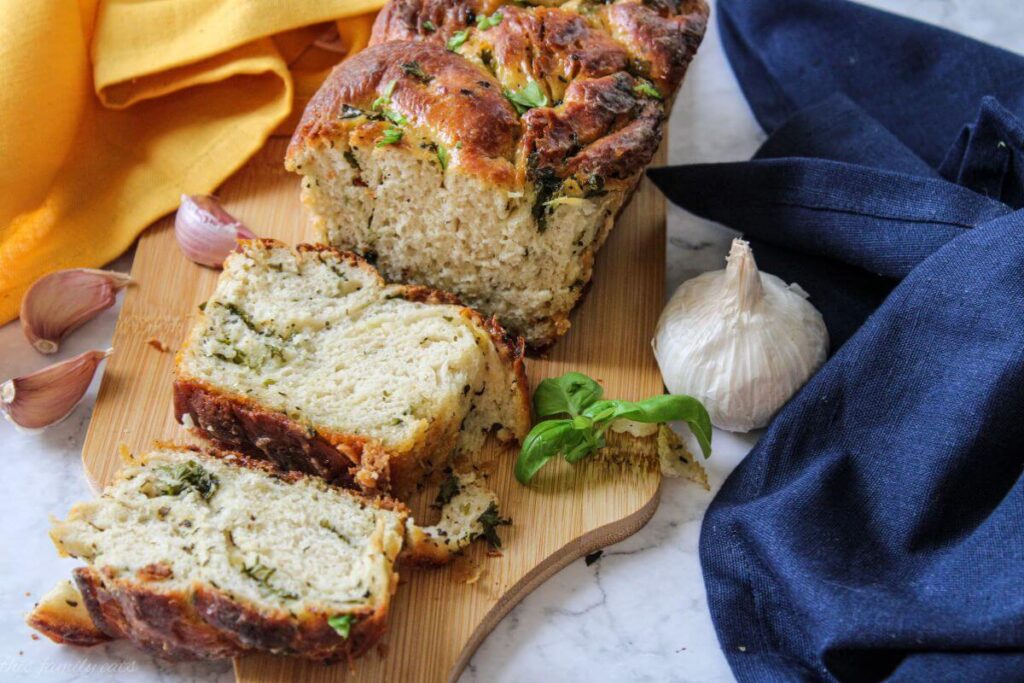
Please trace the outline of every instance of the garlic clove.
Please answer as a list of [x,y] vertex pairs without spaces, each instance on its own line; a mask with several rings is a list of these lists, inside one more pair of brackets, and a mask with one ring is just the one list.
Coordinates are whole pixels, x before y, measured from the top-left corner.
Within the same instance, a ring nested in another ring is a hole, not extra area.
[[113,305],[116,299],[116,292],[131,282],[130,275],[118,272],[81,268],[53,272],[37,280],[27,291],[22,301],[20,315],[24,334],[36,350],[47,355],[58,351],[60,341],[72,331]]
[[188,258],[197,263],[213,268],[221,268],[225,258],[238,247],[238,239],[252,239],[257,236],[222,208],[216,198],[206,195],[182,195],[181,202],[175,217],[175,233],[179,246]]
[[59,362],[27,375],[5,381],[0,387],[0,407],[6,418],[20,430],[27,431],[39,430],[54,424],[67,417],[85,394],[100,363],[112,353],[112,348],[105,351],[88,351],[65,361]]

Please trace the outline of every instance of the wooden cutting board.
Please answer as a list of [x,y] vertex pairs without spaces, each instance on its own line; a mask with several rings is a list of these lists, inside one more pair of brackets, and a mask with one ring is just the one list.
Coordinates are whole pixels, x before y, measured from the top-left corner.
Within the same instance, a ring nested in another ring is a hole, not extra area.
[[[487,634],[520,599],[562,567],[585,554],[629,536],[645,524],[657,508],[660,481],[654,439],[633,440],[624,437],[613,440],[603,457],[572,466],[560,461],[545,468],[527,489],[511,476],[516,450],[489,444],[490,484],[514,525],[500,529],[504,544],[501,556],[490,557],[479,542],[459,565],[437,570],[403,570],[384,645],[352,665],[353,679],[346,664],[327,667],[285,658],[258,655],[235,661],[238,680],[281,683],[294,680],[432,682],[456,679]],[[182,341],[198,304],[211,294],[218,272],[189,263],[176,246],[171,217],[152,226],[140,239],[132,272],[136,284],[128,289],[114,335],[114,353],[107,365],[83,449],[84,467],[93,486],[102,488],[119,466],[119,447],[123,444],[137,453],[156,440],[189,442],[192,438],[174,422],[172,412],[173,353]],[[575,312],[572,329],[545,358],[528,362],[530,383],[571,370],[579,370],[601,381],[608,397],[634,400],[662,392],[662,384],[649,344],[663,299],[665,200],[645,178],[598,257],[593,286]],[[293,243],[316,239],[299,204],[299,181],[281,167],[287,140],[276,137],[218,191],[227,209],[259,234]],[[664,145],[655,163],[664,163]],[[167,345],[169,352],[156,349],[157,342]]]

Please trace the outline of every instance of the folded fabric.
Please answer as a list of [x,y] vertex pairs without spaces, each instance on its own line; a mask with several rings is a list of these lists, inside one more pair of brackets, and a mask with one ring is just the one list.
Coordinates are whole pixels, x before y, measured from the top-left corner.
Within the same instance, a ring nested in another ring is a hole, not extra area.
[[[0,187],[0,324],[16,316],[23,292],[38,276],[60,268],[103,265],[123,252],[149,223],[176,207],[180,193],[210,192],[255,152],[293,110],[293,98],[300,106],[329,68],[310,46],[326,27],[303,28],[336,19],[344,50],[354,51],[365,45],[373,12],[384,0],[315,0],[299,3],[268,0],[245,2],[198,0],[153,3],[142,0],[50,0],[43,2],[0,0],[0,80],[4,85],[0,100]],[[332,51],[330,62],[342,56]]]
[[720,0],[718,7],[725,50],[755,114],[770,135],[752,161],[660,169],[650,175],[681,206],[751,235],[760,268],[802,285],[825,316],[837,353],[779,413],[755,448],[729,478],[708,510],[702,531],[701,556],[711,612],[722,647],[738,679],[746,681],[1021,681],[1024,670],[1024,430],[1017,413],[1024,407],[1024,283],[1024,58],[937,28],[840,0]]
[[[836,93],[844,93],[931,166],[938,166],[964,124],[975,117],[982,96],[993,96],[1018,115],[1024,112],[1024,79],[1019,56],[947,30],[842,0],[790,0],[741,2],[726,0],[716,6],[723,46],[758,121],[770,134],[793,114]],[[1014,17],[1014,9],[1007,9],[1008,18]]]

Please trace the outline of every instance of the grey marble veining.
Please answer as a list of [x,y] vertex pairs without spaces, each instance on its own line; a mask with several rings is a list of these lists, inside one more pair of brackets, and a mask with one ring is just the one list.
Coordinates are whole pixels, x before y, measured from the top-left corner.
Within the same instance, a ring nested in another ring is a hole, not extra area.
[[[700,521],[714,493],[756,438],[716,432],[714,457],[707,463],[712,493],[675,479],[664,482],[660,509],[646,527],[626,541],[605,549],[603,557],[588,567],[582,559],[562,570],[520,603],[484,642],[461,679],[462,683],[557,681],[732,681],[732,676],[716,640],[706,602],[697,553]],[[0,478],[0,522],[5,546],[0,558],[0,681],[62,682],[107,680],[134,683],[232,680],[230,663],[170,664],[148,657],[121,642],[87,650],[57,647],[45,639],[35,640],[21,619],[31,603],[75,566],[75,561],[58,559],[46,535],[49,515],[63,516],[73,502],[91,496],[80,462],[80,452],[98,381],[68,420],[40,434],[24,435],[0,421],[3,469]],[[713,16],[709,34],[688,76],[670,126],[671,163],[730,161],[748,158],[764,138],[741,94],[722,52]],[[868,4],[936,23],[1010,49],[1022,50],[1024,15],[1017,0],[870,0]],[[721,267],[732,232],[670,207],[666,296],[682,281],[701,272]],[[49,362],[27,347],[16,324],[0,327],[0,379],[23,373]],[[68,341],[59,358],[110,345],[116,308],[85,326]],[[112,266],[123,270],[129,267],[130,255]]]

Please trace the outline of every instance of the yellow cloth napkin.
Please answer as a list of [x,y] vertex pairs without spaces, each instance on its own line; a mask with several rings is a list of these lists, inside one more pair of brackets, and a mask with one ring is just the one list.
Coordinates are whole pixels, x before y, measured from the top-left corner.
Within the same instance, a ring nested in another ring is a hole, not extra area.
[[[257,151],[274,131],[289,132],[306,101],[335,62],[366,45],[373,16],[382,0],[0,0],[0,207],[0,324],[16,317],[23,291],[39,276],[61,268],[102,266],[126,250],[147,225],[177,207],[180,194],[210,192]],[[335,20],[339,37],[323,49],[313,44]]]

